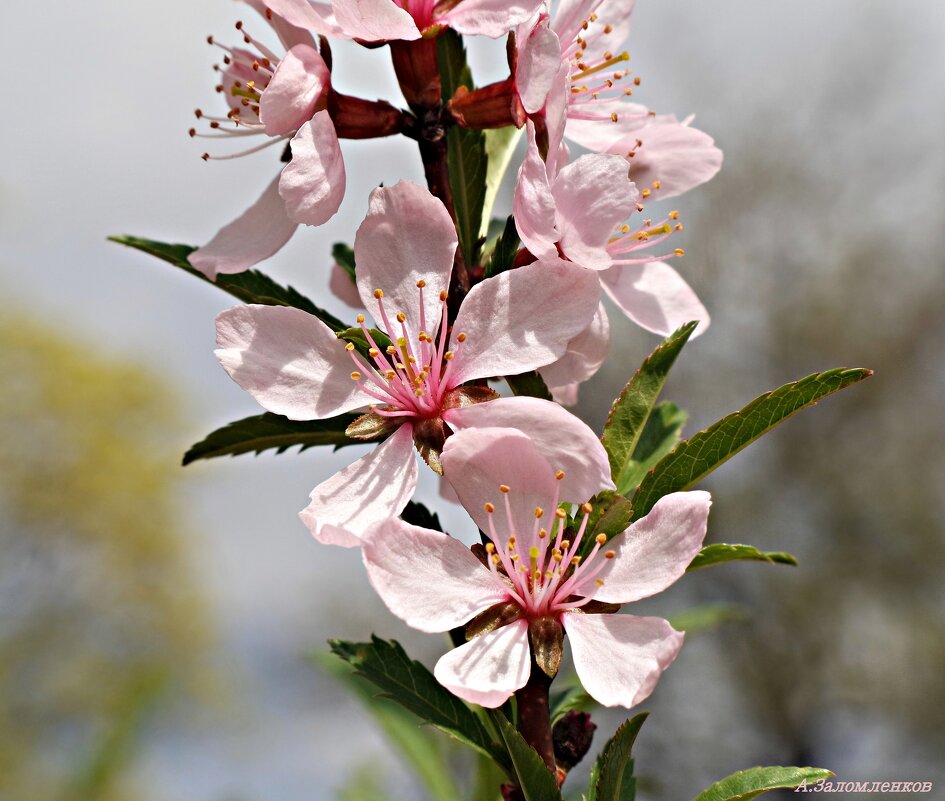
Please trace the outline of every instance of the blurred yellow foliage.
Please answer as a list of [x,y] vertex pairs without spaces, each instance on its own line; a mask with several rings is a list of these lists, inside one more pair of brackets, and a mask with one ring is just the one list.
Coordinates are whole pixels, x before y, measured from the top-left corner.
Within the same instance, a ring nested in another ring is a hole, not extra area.
[[175,400],[166,386],[135,364],[117,362],[64,335],[24,319],[5,318],[0,329],[0,539],[0,799],[100,801],[143,799],[149,795],[130,785],[125,773],[141,720],[155,705],[192,686],[205,634],[205,617],[186,564],[180,513],[176,505],[177,461],[166,445],[177,439]]

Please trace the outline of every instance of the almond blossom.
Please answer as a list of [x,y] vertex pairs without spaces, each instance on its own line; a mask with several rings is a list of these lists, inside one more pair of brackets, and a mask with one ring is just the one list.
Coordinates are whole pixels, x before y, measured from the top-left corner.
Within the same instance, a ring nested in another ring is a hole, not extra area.
[[333,0],[329,3],[312,0],[266,0],[269,8],[292,24],[328,35],[341,35],[366,41],[415,40],[437,26],[449,27],[462,34],[487,36],[496,38],[504,35],[534,14],[543,0],[411,0]]
[[224,117],[209,115],[198,109],[197,118],[210,124],[210,133],[200,133],[193,127],[190,136],[245,141],[262,138],[262,143],[223,157],[204,153],[204,160],[237,158],[277,145],[283,145],[285,166],[254,204],[189,257],[190,264],[211,278],[221,273],[239,273],[276,253],[286,244],[300,224],[316,226],[326,223],[338,210],[345,194],[346,174],[338,137],[386,136],[399,131],[400,113],[387,103],[366,101],[338,94],[331,87],[331,72],[309,32],[273,15],[260,0],[244,0],[262,14],[287,50],[281,57],[249,33],[243,22],[236,23],[246,47],[230,48],[210,37],[209,41],[225,51],[222,80],[216,89],[225,97],[230,109]]
[[414,447],[434,470],[441,471],[439,452],[453,431],[472,426],[508,426],[527,431],[547,453],[560,455],[586,482],[610,482],[607,459],[586,446],[597,441],[591,429],[553,403],[531,398],[499,398],[482,380],[491,376],[514,375],[551,363],[563,355],[569,341],[587,327],[598,306],[599,289],[592,273],[539,262],[483,281],[468,292],[451,326],[447,316],[447,295],[457,243],[455,228],[446,208],[425,189],[406,181],[374,191],[355,242],[358,293],[378,327],[370,330],[363,314],[358,319],[365,348],[361,353],[314,316],[292,307],[245,305],[221,313],[217,320],[218,359],[234,380],[268,410],[295,420],[323,419],[369,407],[348,429],[349,436],[366,439],[388,438],[372,451],[315,488],[301,516],[318,540],[352,547],[371,523],[399,514],[411,496],[419,476]]
[[603,705],[632,707],[646,698],[682,648],[683,635],[662,618],[612,614],[619,605],[660,593],[682,576],[704,540],[711,497],[705,492],[682,492],[664,496],[645,517],[611,539],[601,534],[586,548],[591,505],[584,503],[574,519],[560,509],[560,503],[579,503],[586,496],[586,484],[567,470],[557,469],[521,431],[489,428],[458,432],[446,442],[442,457],[444,469],[466,510],[488,538],[484,548],[467,549],[458,539],[391,518],[370,530],[362,552],[370,581],[392,612],[417,630],[441,633],[465,625],[468,642],[444,655],[435,666],[436,679],[462,699],[487,707],[498,707],[527,682],[534,664],[551,677],[558,671],[564,635],[568,636],[577,673],[588,693]]

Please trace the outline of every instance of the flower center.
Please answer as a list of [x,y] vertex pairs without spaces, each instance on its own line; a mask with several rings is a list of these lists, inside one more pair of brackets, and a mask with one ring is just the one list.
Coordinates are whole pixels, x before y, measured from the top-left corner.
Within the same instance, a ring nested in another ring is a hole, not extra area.
[[[608,241],[606,249],[613,258],[613,264],[631,264],[645,261],[662,260],[675,256],[680,257],[685,255],[683,248],[675,248],[672,253],[661,255],[647,254],[640,256],[634,256],[635,251],[649,248],[666,240],[674,233],[684,230],[679,218],[679,211],[673,210],[662,220],[657,223],[650,219],[645,219],[636,230],[627,224],[621,225]],[[660,181],[653,181],[653,190],[643,189],[640,196],[647,198],[660,189]],[[643,204],[637,204],[638,211],[643,211]]]
[[[493,503],[486,503],[490,542],[485,546],[489,568],[495,573],[505,574],[511,583],[510,596],[522,609],[525,616],[531,619],[552,615],[580,607],[591,601],[595,590],[604,583],[599,576],[615,553],[611,550],[600,552],[607,539],[605,534],[598,534],[592,548],[585,556],[581,554],[581,547],[593,509],[588,502],[581,507],[583,516],[572,541],[566,537],[570,520],[564,510],[558,508],[559,492],[557,488],[550,508],[555,509],[553,521],[545,528],[545,510],[538,506],[534,511],[534,524],[530,532],[516,532],[509,497],[512,489],[507,485],[500,485],[499,490],[503,497],[507,535],[504,539],[499,533],[504,524],[495,522],[496,508]],[[558,471],[555,476],[559,481],[564,478],[564,471]]]
[[364,315],[358,315],[357,321],[368,345],[369,361],[357,352],[353,343],[347,343],[346,348],[356,367],[351,376],[365,393],[378,400],[382,405],[371,409],[379,416],[394,418],[434,418],[439,416],[445,396],[452,388],[453,359],[467,338],[465,332],[456,335],[457,350],[447,350],[446,291],[440,292],[441,312],[438,336],[427,332],[424,303],[425,280],[417,283],[419,298],[419,331],[411,332],[405,313],[396,312],[392,321],[384,302],[384,290],[376,289],[374,293],[380,309],[379,326],[391,344],[382,347],[366,325]]

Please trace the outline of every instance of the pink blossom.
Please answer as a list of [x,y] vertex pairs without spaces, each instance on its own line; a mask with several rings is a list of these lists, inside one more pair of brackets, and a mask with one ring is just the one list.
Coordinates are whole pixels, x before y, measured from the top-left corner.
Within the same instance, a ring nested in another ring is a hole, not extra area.
[[372,584],[390,610],[414,628],[435,633],[466,625],[468,642],[442,656],[434,669],[438,681],[463,699],[488,707],[497,707],[528,681],[532,656],[547,675],[557,672],[564,634],[569,637],[576,670],[586,690],[603,705],[632,707],[646,698],[681,648],[683,636],[661,618],[611,614],[617,605],[655,595],[681,577],[704,540],[711,497],[705,492],[678,492],[660,499],[650,513],[610,540],[599,534],[591,549],[582,548],[591,509],[585,503],[574,519],[558,509],[561,502],[581,503],[588,487],[568,470],[556,470],[528,437],[516,430],[481,429],[459,432],[447,441],[442,457],[445,473],[468,512],[490,540],[478,555],[450,536],[392,519],[380,523],[370,530],[362,554]]
[[330,86],[330,72],[309,33],[267,13],[261,2],[248,1],[264,14],[288,50],[281,57],[252,36],[242,23],[237,23],[246,47],[231,48],[210,40],[225,51],[222,82],[217,86],[231,108],[224,118],[197,112],[198,118],[209,123],[211,132],[201,135],[193,128],[190,135],[244,141],[262,136],[263,143],[227,156],[204,155],[205,159],[231,159],[281,144],[290,148],[291,159],[254,204],[188,258],[194,267],[212,278],[221,273],[238,273],[275,254],[291,237],[298,224],[321,225],[333,216],[343,199],[345,188],[345,168],[334,123],[326,109]]
[[628,51],[620,49],[629,32],[633,0],[565,0],[558,4],[553,16],[539,13],[517,30],[518,47],[515,80],[524,112],[541,119],[553,138],[556,131],[594,152],[617,154],[629,159],[630,177],[641,186],[659,186],[658,198],[672,198],[711,179],[721,167],[722,155],[710,136],[690,126],[691,118],[681,122],[671,115],[657,115],[642,105],[628,101],[640,79],[631,77]]
[[500,399],[480,380],[492,376],[518,374],[553,362],[565,353],[568,343],[588,325],[598,306],[599,290],[594,275],[559,264],[536,263],[480,282],[465,298],[451,327],[446,322],[446,300],[457,242],[454,225],[444,206],[425,189],[406,181],[372,192],[368,214],[358,231],[354,246],[360,299],[391,344],[379,343],[361,314],[358,319],[369,350],[367,358],[339,340],[327,326],[309,313],[290,307],[249,305],[225,311],[217,319],[218,358],[234,380],[266,409],[294,420],[323,419],[366,407],[370,410],[349,427],[349,435],[371,440],[394,432],[372,452],[315,488],[302,518],[321,542],[353,546],[370,523],[398,514],[409,500],[418,477],[414,445],[436,471],[443,442],[453,431],[472,426],[511,426],[528,432],[550,455],[576,448],[574,455],[560,455],[589,481],[610,481],[607,460],[583,447],[597,439],[588,427],[555,404],[530,398]]

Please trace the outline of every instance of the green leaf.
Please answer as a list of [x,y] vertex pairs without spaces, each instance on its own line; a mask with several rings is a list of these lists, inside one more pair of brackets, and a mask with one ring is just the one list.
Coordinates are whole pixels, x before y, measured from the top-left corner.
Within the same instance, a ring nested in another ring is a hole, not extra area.
[[561,801],[562,797],[555,777],[548,769],[538,752],[528,744],[500,710],[489,710],[489,715],[504,742],[512,763],[515,780],[520,787],[526,801]]
[[301,309],[315,316],[336,332],[344,330],[347,326],[290,286],[282,286],[260,271],[252,270],[230,275],[220,274],[214,281],[192,267],[186,258],[198,248],[181,244],[169,244],[131,236],[110,236],[109,240],[147,253],[163,260],[247,303],[288,306]]
[[319,652],[312,655],[314,663],[330,675],[361,700],[385,734],[392,745],[400,754],[435,801],[455,801],[460,795],[452,777],[452,773],[444,752],[442,738],[435,736],[432,731],[419,725],[416,717],[390,700],[377,695],[372,685],[355,674],[351,666],[341,662],[332,655],[324,652]]
[[[336,333],[338,338],[348,342],[354,343],[359,353],[369,359],[370,343],[361,328],[358,326],[345,329]],[[388,336],[379,330],[375,329],[368,329],[374,341],[380,349],[384,350],[392,344]]]
[[743,560],[760,561],[797,566],[797,559],[790,554],[782,552],[763,552],[750,545],[716,543],[708,545],[702,548],[687,568],[687,572],[726,562]]
[[872,374],[870,370],[838,368],[801,379],[758,397],[741,410],[725,417],[707,429],[682,442],[668,455],[661,460],[645,478],[633,498],[633,518],[638,519],[648,513],[658,499],[670,493],[689,489],[727,460],[787,418],[833,393],[862,380]]
[[399,643],[372,636],[371,643],[354,643],[337,640],[328,641],[333,653],[353,666],[355,672],[376,686],[389,698],[420,718],[496,761],[507,772],[511,772],[511,763],[504,747],[495,741],[479,716],[458,698],[445,689],[421,663],[410,659]]
[[626,464],[621,476],[621,482],[626,488],[627,493],[635,490],[651,468],[676,447],[680,439],[681,432],[690,415],[668,400],[656,405],[644,425],[642,433],[630,458]]
[[588,795],[588,801],[633,801],[635,794],[635,781],[633,777],[632,748],[640,730],[649,713],[641,713],[623,723],[605,746],[592,769]]
[[510,215],[507,219],[503,230],[495,244],[488,264],[485,270],[485,277],[488,278],[512,268],[521,243],[515,224],[514,217]]
[[[643,452],[637,457],[637,447],[641,440],[657,399],[673,364],[698,323],[690,322],[683,326],[662,342],[644,362],[612,405],[602,436],[602,441],[607,452],[615,485],[622,493],[627,494],[635,487],[634,480],[639,473],[644,456]],[[657,436],[654,430],[650,436]]]
[[197,460],[251,453],[257,454],[274,448],[280,453],[298,444],[302,450],[319,445],[333,445],[336,449],[343,446],[364,443],[345,435],[346,428],[359,416],[355,414],[345,414],[324,420],[294,421],[280,415],[267,412],[231,423],[209,434],[205,439],[191,447],[183,457],[183,464],[186,465]]
[[332,246],[332,256],[334,260],[346,273],[350,278],[353,284],[356,280],[355,257],[353,249],[345,243],[337,242]]
[[414,501],[409,501],[407,505],[400,515],[401,519],[412,525],[438,531],[443,530],[437,514],[429,510],[424,504]]
[[520,129],[513,126],[507,126],[503,128],[485,130],[485,147],[487,159],[486,187],[483,208],[483,224],[480,230],[480,235],[485,236],[497,195],[504,177],[524,128]]
[[725,623],[745,621],[748,617],[743,607],[733,604],[708,604],[674,614],[668,618],[674,629],[686,632],[687,636],[712,630]]
[[[486,192],[487,157],[484,131],[453,126],[447,133],[447,146],[449,181],[453,199],[457,230],[461,252],[467,265],[478,264],[480,243],[480,231],[483,221],[483,208]],[[442,86],[442,95],[445,100],[451,98],[459,86],[465,86],[472,91],[474,87],[461,36],[451,30],[446,30],[437,37],[437,56]]]
[[577,685],[551,694],[550,703],[550,713],[552,725],[571,711],[588,711],[596,706],[596,702],[581,686]]
[[505,378],[514,395],[535,397],[547,400],[553,400],[550,391],[541,376],[536,370],[530,372],[512,376],[506,376]]
[[810,783],[821,781],[835,775],[831,771],[819,768],[805,767],[756,767],[738,772],[714,784],[696,797],[693,801],[748,801],[767,791],[778,789],[793,789],[805,782]]

